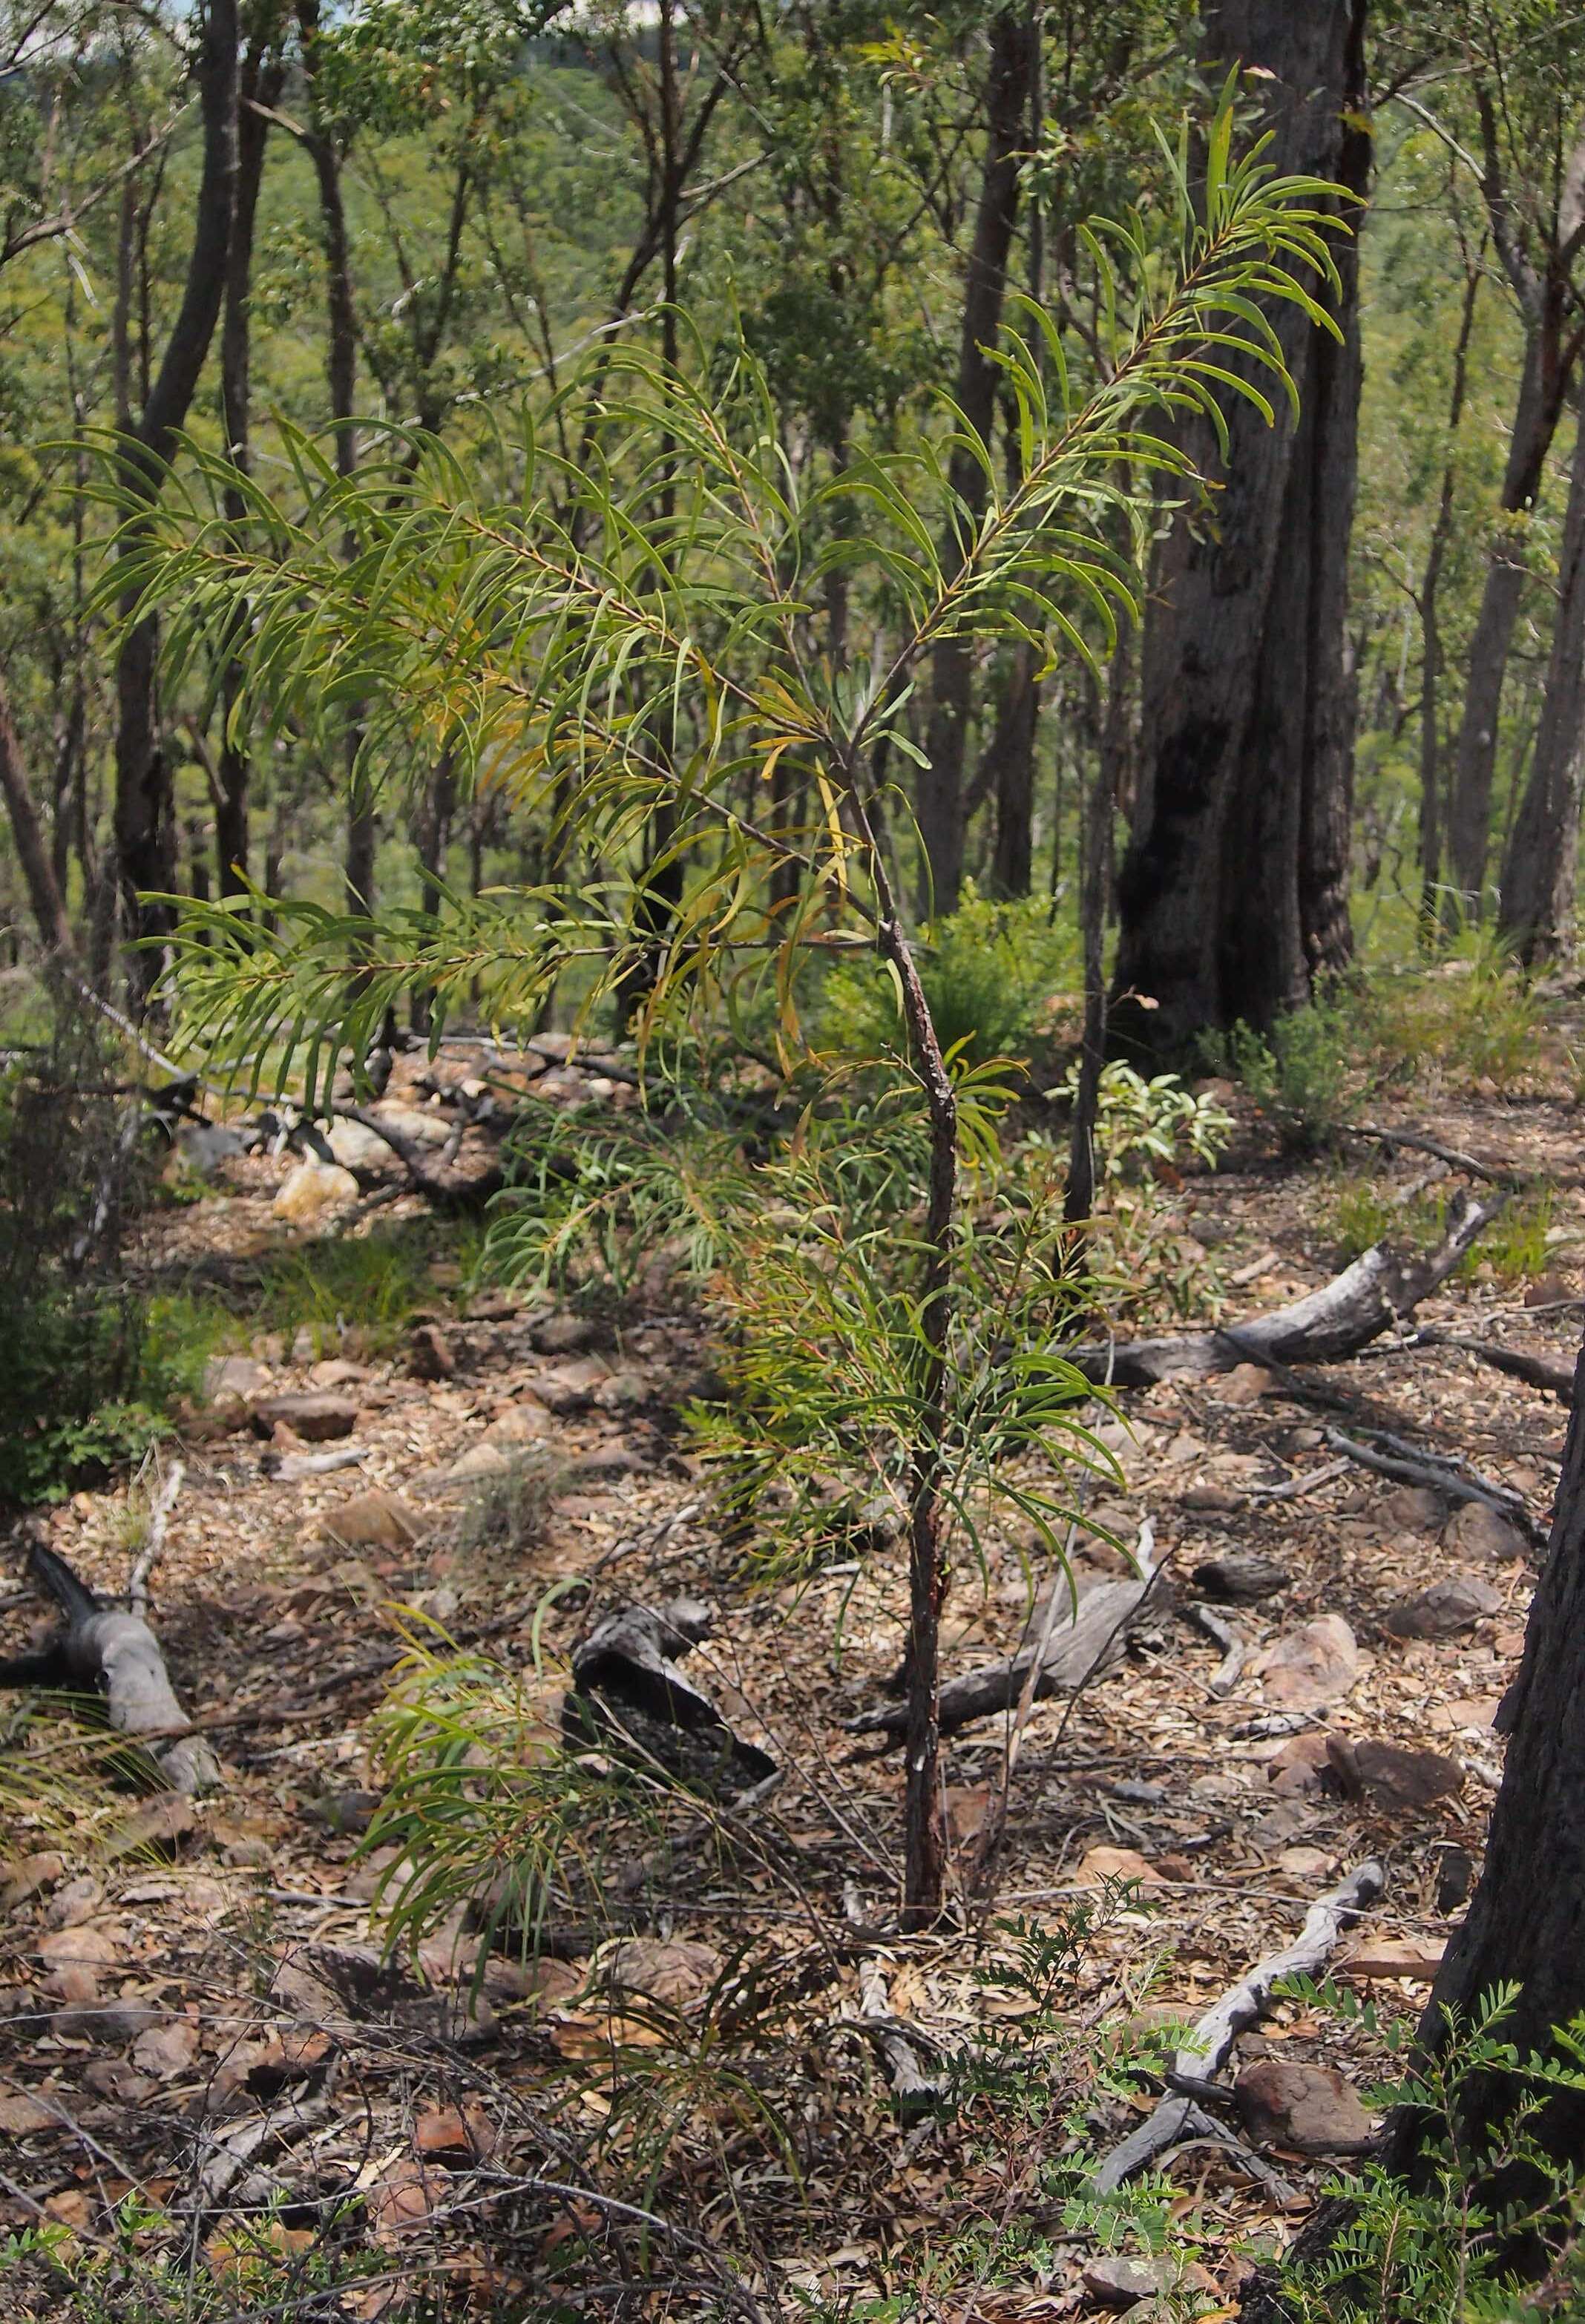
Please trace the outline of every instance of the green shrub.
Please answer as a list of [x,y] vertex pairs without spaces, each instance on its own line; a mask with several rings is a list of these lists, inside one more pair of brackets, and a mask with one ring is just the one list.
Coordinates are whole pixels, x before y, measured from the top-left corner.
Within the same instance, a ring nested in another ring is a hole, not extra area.
[[1286,1150],[1307,1153],[1330,1143],[1346,1119],[1353,1075],[1351,1055],[1357,1036],[1358,1007],[1320,997],[1309,1007],[1279,1019],[1265,1038],[1241,1020],[1223,1038],[1206,1044],[1207,1060],[1241,1081],[1255,1106],[1275,1129]]
[[[998,1056],[1028,1058],[1047,1033],[1053,1002],[1079,983],[1073,928],[1050,925],[1047,904],[1037,897],[999,905],[979,896],[970,881],[958,909],[934,926],[919,952],[919,973],[944,1051],[960,1045],[966,1061],[980,1065]],[[897,994],[878,961],[867,958],[837,966],[827,976],[817,1020],[820,1045],[850,1056],[877,1056],[897,1051],[904,1039]]]

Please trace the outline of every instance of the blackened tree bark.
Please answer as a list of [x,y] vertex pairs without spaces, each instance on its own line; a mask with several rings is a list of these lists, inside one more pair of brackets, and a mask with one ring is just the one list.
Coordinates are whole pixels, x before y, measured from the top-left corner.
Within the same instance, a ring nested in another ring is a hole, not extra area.
[[1114,822],[1119,802],[1129,788],[1133,657],[1133,632],[1121,629],[1110,659],[1096,770],[1084,810],[1081,908],[1084,995],[1083,1047],[1071,1133],[1064,1218],[1070,1225],[1087,1221],[1092,1213],[1094,1195],[1094,1136],[1107,1042],[1108,1009],[1103,957],[1108,895],[1112,878]]
[[[1572,275],[1585,236],[1585,138],[1578,143],[1553,191],[1549,216],[1544,203],[1526,201],[1517,217],[1504,164],[1497,104],[1488,87],[1476,83],[1483,137],[1483,190],[1495,245],[1516,297],[1525,330],[1525,355],[1500,501],[1501,512],[1511,519],[1531,510],[1540,491],[1546,458],[1567,395],[1581,338],[1571,322]],[[1468,916],[1479,919],[1484,908],[1491,798],[1503,686],[1525,577],[1522,538],[1506,524],[1493,540],[1470,659],[1455,766],[1449,838],[1450,868]]]
[[1573,927],[1582,776],[1585,772],[1585,401],[1582,395],[1562,539],[1560,579],[1544,706],[1527,782],[1507,850],[1501,875],[1499,927],[1505,939],[1529,965],[1554,956],[1566,946]]
[[[955,395],[960,410],[982,440],[990,443],[1000,372],[989,355],[1000,331],[1018,197],[1019,163],[1039,43],[1038,24],[1020,1],[999,10],[991,21],[984,104],[986,140],[975,227],[967,264]],[[973,677],[970,641],[949,637],[937,645],[933,659],[926,766],[920,770],[917,798],[917,819],[925,853],[922,910],[945,914],[954,906],[962,881],[966,817],[964,772]],[[951,455],[947,477],[956,507],[944,542],[943,565],[951,573],[961,560],[961,530],[972,528],[985,506],[985,475],[978,460],[961,448]]]
[[[121,486],[132,498],[151,503],[157,498],[210,347],[226,289],[237,169],[238,32],[236,0],[207,0],[200,19],[196,69],[203,125],[203,154],[193,238],[181,304],[140,419],[118,462]],[[117,715],[115,823],[117,872],[126,931],[137,939],[157,939],[170,932],[170,907],[143,900],[150,893],[170,894],[176,877],[173,782],[159,733],[156,692],[157,625],[152,614],[131,623],[123,639],[116,667]],[[158,946],[132,953],[129,981],[145,1001],[161,965]],[[124,556],[136,555],[136,533],[127,534]],[[129,595],[123,609],[129,617],[136,604]]]
[[[305,143],[315,171],[318,198],[320,232],[327,269],[327,365],[338,473],[347,478],[356,470],[359,455],[358,433],[353,420],[356,383],[357,324],[349,241],[342,183],[342,152],[319,97],[320,0],[297,0],[299,35],[308,100],[309,124]],[[344,884],[348,912],[362,916],[373,912],[378,828],[374,800],[359,762],[363,718],[355,707],[350,716],[346,749],[347,788]]]
[[[1275,320],[1301,401],[1297,421],[1284,406],[1273,428],[1241,402],[1228,414],[1231,446],[1210,524],[1175,521],[1156,560],[1143,649],[1139,783],[1133,832],[1120,885],[1121,930],[1112,1016],[1116,1038],[1142,1048],[1182,1049],[1199,1032],[1242,1019],[1264,1025],[1307,1000],[1314,975],[1343,968],[1352,953],[1347,893],[1354,701],[1346,624],[1346,560],[1354,489],[1360,370],[1357,318],[1357,244],[1344,236],[1335,251],[1342,289],[1333,302],[1341,344],[1291,310]],[[1336,0],[1299,11],[1274,0],[1221,0],[1205,10],[1204,58],[1213,75],[1236,60],[1261,71],[1276,168],[1334,179],[1363,197],[1371,148],[1362,122],[1364,0]],[[1193,447],[1209,463],[1215,449],[1207,438]]]
[[[250,38],[241,71],[236,189],[221,335],[221,411],[227,448],[239,482],[227,485],[224,503],[228,520],[240,528],[247,508],[241,483],[250,475],[251,368],[251,285],[257,208],[270,124],[268,115],[280,103],[285,64],[275,47],[279,35],[272,8]],[[223,675],[221,693],[223,726],[217,801],[216,835],[219,890],[222,896],[244,893],[248,866],[250,755],[245,742],[231,736],[230,719],[244,681],[240,661],[233,655]]]
[[[1464,1921],[1451,1941],[1418,2031],[1421,2045],[1434,2054],[1448,2040],[1445,2007],[1469,2013],[1482,1996],[1507,1982],[1520,1987],[1505,2034],[1525,2053],[1549,2050],[1553,2028],[1585,2009],[1585,1948],[1580,1941],[1585,1910],[1585,1360],[1579,1363],[1547,1561],[1531,1606],[1520,1672],[1498,1714],[1497,1725],[1509,1735],[1505,1771],[1492,1813],[1482,1874]],[[1551,2100],[1540,2126],[1544,2144],[1574,2163],[1585,2151],[1585,2096],[1573,2094]],[[1387,2160],[1400,2172],[1413,2169],[1419,2126],[1412,2116],[1396,2122]],[[1485,2094],[1494,2109],[1512,2107],[1513,2089],[1497,2087]]]

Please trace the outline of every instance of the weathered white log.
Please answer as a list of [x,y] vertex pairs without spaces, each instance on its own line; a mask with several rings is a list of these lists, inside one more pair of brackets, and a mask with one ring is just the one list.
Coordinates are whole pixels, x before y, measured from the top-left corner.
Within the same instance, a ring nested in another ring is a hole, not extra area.
[[[1387,1877],[1382,1864],[1368,1858],[1337,1887],[1312,1904],[1299,1936],[1290,1946],[1261,1961],[1198,2020],[1190,2042],[1175,2052],[1172,2071],[1177,2078],[1202,2084],[1212,2080],[1225,2065],[1238,2034],[1256,2024],[1267,2012],[1274,1987],[1283,1979],[1322,1968],[1349,1922],[1382,1894]],[[1151,2114],[1101,2162],[1091,2181],[1097,2193],[1110,2192],[1168,2149],[1196,2135],[1195,2121],[1201,2111],[1192,2098],[1172,2093],[1162,2098]]]
[[32,1576],[61,1609],[66,1625],[54,1650],[69,1683],[104,1697],[106,1720],[113,1730],[139,1744],[171,1789],[193,1795],[219,1786],[220,1765],[210,1745],[192,1727],[171,1686],[159,1643],[142,1616],[100,1606],[63,1558],[37,1539],[29,1549]]

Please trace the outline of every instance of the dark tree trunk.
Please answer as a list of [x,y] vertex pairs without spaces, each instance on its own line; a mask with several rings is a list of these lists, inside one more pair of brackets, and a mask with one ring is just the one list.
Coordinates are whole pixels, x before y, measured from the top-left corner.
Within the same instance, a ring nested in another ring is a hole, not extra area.
[[[1003,6],[992,20],[985,99],[986,143],[976,223],[966,272],[955,401],[969,423],[989,445],[1000,374],[986,351],[995,346],[1000,324],[1018,196],[1019,156],[1027,138],[1027,116],[1038,50],[1039,31],[1023,5]],[[923,908],[926,914],[950,912],[956,901],[963,873],[965,824],[964,770],[972,695],[972,650],[967,639],[950,638],[937,645],[932,661],[931,709],[925,766],[918,774],[917,818],[925,853]],[[942,554],[948,573],[961,562],[960,528],[971,529],[985,505],[986,479],[979,462],[960,449],[950,456],[949,484],[960,509],[956,525],[950,524]]]
[[3,677],[0,673],[0,789],[4,794],[18,859],[46,956],[70,955],[74,950],[72,930],[60,886],[57,882],[23,763],[19,742]]
[[[1313,975],[1345,966],[1352,947],[1346,906],[1353,702],[1345,616],[1346,558],[1354,486],[1359,382],[1355,245],[1339,244],[1341,345],[1290,310],[1276,322],[1301,401],[1296,424],[1285,403],[1273,428],[1241,401],[1228,410],[1231,447],[1211,527],[1175,521],[1158,558],[1144,640],[1138,800],[1120,890],[1121,931],[1112,1019],[1119,1037],[1139,1048],[1183,1049],[1199,1032],[1242,1019],[1264,1025],[1308,999]],[[1370,157],[1362,127],[1364,0],[1336,0],[1300,12],[1273,0],[1224,0],[1206,11],[1205,59],[1214,74],[1236,59],[1262,71],[1277,170],[1316,173],[1364,191]],[[1194,448],[1209,461],[1213,448],[1207,436]],[[1157,1002],[1148,1014],[1130,995]]]
[[1091,1219],[1094,1197],[1094,1136],[1107,1042],[1107,1001],[1103,957],[1108,895],[1112,878],[1113,831],[1118,802],[1128,788],[1133,642],[1131,632],[1120,630],[1110,661],[1097,766],[1084,819],[1081,911],[1084,995],[1083,1046],[1072,1128],[1064,1219],[1073,1225]]
[[[1450,1942],[1418,2031],[1421,2044],[1434,2053],[1447,2040],[1445,2007],[1470,2014],[1479,1998],[1501,1984],[1518,1987],[1513,2014],[1503,2033],[1524,2053],[1549,2050],[1553,2028],[1585,2009],[1585,1950],[1580,1936],[1585,1915],[1585,1364],[1577,1372],[1548,1557],[1531,1606],[1521,1670],[1498,1714],[1497,1725],[1509,1734],[1506,1766],[1492,1813],[1482,1874],[1464,1921]],[[1574,2165],[1585,2152],[1585,2095],[1571,2094],[1552,2098],[1539,2124],[1543,2143]],[[1413,2117],[1399,2117],[1389,2143],[1388,2163],[1402,2172],[1413,2168],[1419,2127]],[[1499,2085],[1484,2095],[1497,2112],[1511,2107],[1516,2093]]]
[[1040,692],[1035,648],[1021,641],[1015,652],[992,746],[994,767],[995,835],[991,872],[992,893],[1003,900],[1027,896],[1032,884],[1035,750],[1040,706]]
[[[1477,623],[1469,651],[1466,690],[1455,761],[1449,837],[1450,871],[1468,917],[1478,920],[1483,910],[1492,793],[1503,687],[1526,572],[1522,538],[1505,529],[1492,544]],[[1562,317],[1549,302],[1542,318],[1530,329],[1500,503],[1505,514],[1528,512],[1536,498],[1566,390],[1566,380],[1559,375]]]
[[1505,938],[1529,965],[1554,956],[1566,947],[1573,928],[1582,775],[1585,771],[1585,401],[1582,396],[1563,533],[1558,596],[1544,699],[1529,777],[1507,847],[1501,877],[1499,927]]
[[[226,488],[224,503],[228,520],[240,528],[247,507],[240,484],[250,473],[251,279],[257,210],[269,126],[266,112],[278,106],[284,77],[283,61],[267,54],[264,35],[253,36],[242,68],[237,140],[237,178],[221,337],[221,413],[228,453],[240,482]],[[240,662],[232,657],[223,675],[221,693],[223,722],[216,821],[218,881],[221,896],[244,893],[248,868],[250,760],[246,743],[231,736],[230,719],[243,684]]]
[[1422,938],[1432,944],[1440,918],[1437,899],[1442,867],[1441,734],[1439,725],[1439,692],[1443,659],[1439,619],[1440,576],[1451,531],[1455,479],[1454,449],[1467,393],[1469,352],[1482,270],[1479,263],[1471,266],[1466,251],[1466,282],[1454,357],[1448,420],[1448,450],[1419,598],[1423,641],[1420,726],[1421,755],[1420,851]]
[[[236,0],[207,0],[196,69],[203,123],[203,157],[193,237],[182,301],[130,448],[119,459],[123,489],[150,503],[157,498],[212,341],[226,288],[237,168],[238,34]],[[169,894],[175,885],[174,791],[170,770],[159,732],[156,696],[157,632],[152,616],[128,628],[118,656],[116,671],[115,824],[116,862],[127,933],[141,939],[163,937],[170,927],[170,907],[141,900],[151,892]],[[145,1001],[162,964],[158,946],[133,953],[130,974],[134,988]],[[136,537],[129,535],[126,554],[136,553]]]

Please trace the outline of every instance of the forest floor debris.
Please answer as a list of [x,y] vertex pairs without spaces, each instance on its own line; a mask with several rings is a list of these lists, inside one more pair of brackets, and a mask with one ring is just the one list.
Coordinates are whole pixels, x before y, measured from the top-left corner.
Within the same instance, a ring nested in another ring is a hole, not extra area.
[[[344,1314],[293,1333],[244,1330],[184,1433],[185,1477],[147,1582],[151,1619],[180,1699],[223,1762],[224,1789],[207,1799],[117,1802],[124,1842],[79,1861],[69,1837],[16,1830],[0,1904],[0,2222],[19,2234],[47,2219],[92,2255],[131,2196],[187,2225],[215,2282],[268,2220],[346,2269],[346,2315],[380,2315],[406,2271],[439,2268],[463,2304],[519,2314],[648,2214],[689,2300],[731,2303],[769,2319],[800,2288],[818,2303],[913,2295],[926,2249],[987,2318],[1065,2317],[1114,2302],[1096,2246],[1046,2190],[1064,2156],[1174,2148],[1199,2276],[1179,2313],[1227,2306],[1254,2250],[1286,2243],[1330,2167],[1303,2128],[1314,2095],[1371,2079],[1359,2031],[1276,1995],[1231,2029],[1213,2063],[1179,2041],[1127,2095],[1106,2061],[1209,2015],[1322,1913],[1336,1969],[1402,2015],[1418,2009],[1476,1868],[1502,1748],[1491,1722],[1516,1668],[1535,1563],[1507,1511],[1544,1523],[1567,1418],[1547,1385],[1484,1362],[1473,1340],[1570,1364],[1580,1278],[1559,1252],[1563,1299],[1528,1308],[1474,1256],[1359,1360],[1294,1379],[1281,1366],[1166,1379],[1122,1395],[1104,1434],[1122,1470],[1072,1546],[1081,1591],[1134,1587],[1120,1547],[1148,1526],[1164,1581],[1103,1674],[1050,1702],[1024,1687],[1043,1632],[1026,1542],[996,1540],[949,1605],[946,1675],[1006,1669],[1000,1717],[956,1731],[946,1765],[962,1926],[919,1938],[897,1932],[899,1778],[852,1729],[882,1712],[902,1634],[899,1575],[883,1556],[765,1590],[721,1532],[677,1416],[710,1361],[703,1322],[678,1293],[612,1323],[494,1291],[469,1300],[455,1258],[433,1243],[419,1323]],[[689,1651],[687,1685],[779,1780],[720,1813],[697,1811],[603,1873],[608,1924],[549,1928],[539,1959],[484,1950],[460,1914],[392,1962],[380,1950],[393,1863],[359,1852],[383,1779],[367,1722],[413,1642],[451,1637],[533,1694],[604,1613],[709,1600],[714,1620]],[[1304,1297],[1338,1274],[1318,1171],[1258,1160],[1194,1182],[1192,1204],[1253,1311]],[[223,1157],[203,1197],[152,1222],[143,1264],[165,1285],[322,1247],[272,1214],[291,1155]],[[1580,1212],[1571,1109],[1540,1100],[1441,1109],[1450,1152],[1495,1149]],[[128,1489],[79,1493],[46,1520],[51,1545],[106,1596],[128,1588]],[[1356,1444],[1421,1447],[1426,1473],[1408,1482],[1339,1458],[1328,1428]],[[1060,2119],[1009,2099],[1030,2025]],[[1163,2077],[1205,2082],[1223,2063],[1237,2129]],[[379,1231],[428,1232],[423,1200],[404,1191],[381,1211]],[[1034,1993],[1041,1944],[1064,1953],[1057,2015]],[[991,1894],[975,1888],[981,1834],[1006,1783]],[[334,1451],[299,1449],[331,1403],[351,1414]],[[1388,1121],[1376,1147],[1384,1189],[1411,1169]],[[7,1651],[26,1646],[36,1600],[0,1607]],[[1175,1575],[1237,1617],[1172,1603]]]

